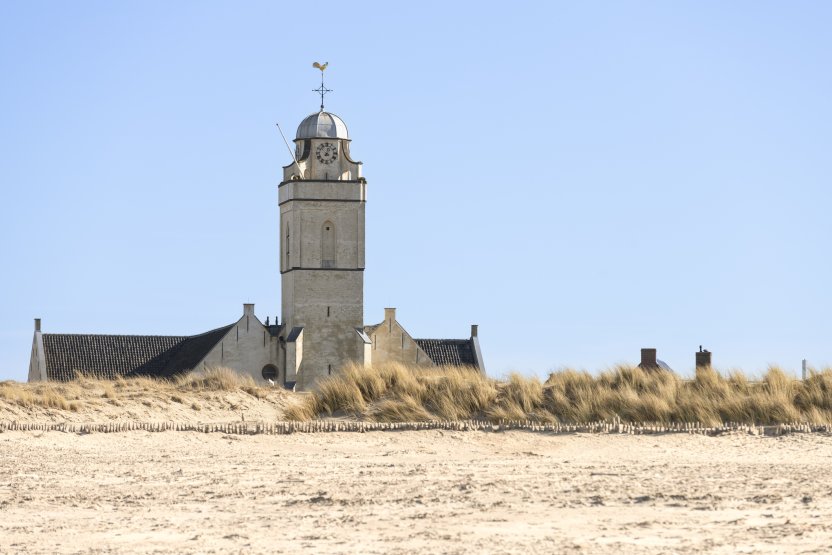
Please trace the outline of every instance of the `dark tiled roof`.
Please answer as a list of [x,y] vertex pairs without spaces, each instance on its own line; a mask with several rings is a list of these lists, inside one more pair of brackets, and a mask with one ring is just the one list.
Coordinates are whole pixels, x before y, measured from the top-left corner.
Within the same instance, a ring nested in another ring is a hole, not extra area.
[[293,327],[286,339],[287,342],[293,342],[297,340],[304,328],[302,326],[300,327]]
[[436,365],[459,366],[470,366],[477,367],[471,339],[414,339],[419,347],[423,349],[426,353]]
[[219,342],[234,324],[195,336],[152,336],[73,334],[42,333],[47,376],[48,380],[65,381],[73,379],[76,371],[106,379],[133,374],[138,375],[171,376],[192,368]]
[[378,327],[382,325],[383,321],[382,323],[371,325],[366,325],[364,326],[364,330],[367,335],[371,335]]
[[668,364],[661,360],[657,359],[656,362],[656,366],[645,365],[644,363],[638,363],[638,367],[642,369],[648,370],[660,368],[672,372],[674,372],[672,368]]
[[[189,337],[176,346],[164,368],[160,371],[151,373],[156,376],[170,377],[188,370],[192,369],[217,345],[233,326],[233,324],[198,335]],[[138,374],[152,374],[140,368],[131,373]]]

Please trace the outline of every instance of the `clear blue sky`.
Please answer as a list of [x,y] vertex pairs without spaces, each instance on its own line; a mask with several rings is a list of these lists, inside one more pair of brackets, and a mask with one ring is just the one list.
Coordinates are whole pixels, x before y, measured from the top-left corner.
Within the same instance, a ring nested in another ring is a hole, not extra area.
[[327,108],[345,119],[369,184],[364,320],[381,321],[384,306],[396,306],[401,323],[416,337],[465,337],[476,322],[490,375],[516,370],[537,375],[565,366],[596,371],[621,362],[637,363],[640,347],[657,347],[661,358],[682,373],[691,373],[698,344],[714,351],[714,366],[758,372],[775,363],[796,372],[802,358],[819,367],[832,364],[831,248],[832,104],[832,4],[822,1],[679,2],[667,2],[70,2],[8,1],[0,4],[0,379],[26,379],[34,317],[43,317],[44,332],[196,334],[238,319],[242,302],[254,302],[260,319],[280,313],[277,187],[289,156],[274,125],[278,121],[291,135],[302,118],[318,109],[316,61],[329,61]]

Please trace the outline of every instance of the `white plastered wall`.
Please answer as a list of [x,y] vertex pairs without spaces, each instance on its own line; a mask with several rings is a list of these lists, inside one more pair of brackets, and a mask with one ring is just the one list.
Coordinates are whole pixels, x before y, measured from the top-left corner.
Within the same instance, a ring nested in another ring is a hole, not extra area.
[[41,330],[36,330],[34,335],[32,349],[30,357],[30,363],[28,375],[28,382],[43,381],[47,381],[46,370],[46,365],[42,334]]
[[267,329],[254,314],[252,305],[246,305],[243,315],[224,337],[205,357],[194,370],[199,371],[220,367],[230,368],[242,374],[250,375],[257,383],[267,383],[262,375],[262,371],[265,366],[270,364],[278,367],[278,378],[277,383],[282,383],[285,375],[285,370],[279,363],[277,353],[277,338],[271,336]]
[[425,352],[396,320],[394,308],[386,308],[384,321],[369,334],[372,341],[372,364],[379,364],[387,362],[399,362],[409,364],[415,364],[427,366],[434,366],[433,362]]

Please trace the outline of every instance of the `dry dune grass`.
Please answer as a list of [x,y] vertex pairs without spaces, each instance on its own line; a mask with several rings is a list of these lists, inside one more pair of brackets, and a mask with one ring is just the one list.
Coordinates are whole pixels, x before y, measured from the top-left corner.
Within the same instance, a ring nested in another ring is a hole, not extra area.
[[35,409],[77,414],[79,419],[90,410],[108,418],[134,417],[189,418],[227,418],[245,409],[260,417],[309,420],[327,416],[340,416],[382,422],[483,419],[494,420],[529,420],[538,422],[583,423],[619,419],[625,422],[695,422],[710,425],[732,422],[756,425],[801,422],[832,424],[832,368],[811,374],[806,381],[798,381],[777,368],[770,368],[760,380],[751,381],[739,371],[723,375],[711,368],[698,369],[691,381],[664,370],[646,371],[636,367],[619,366],[596,375],[570,369],[552,373],[544,382],[515,373],[502,380],[491,379],[470,368],[456,367],[430,368],[397,364],[381,364],[370,367],[351,365],[321,383],[316,393],[292,394],[276,388],[260,387],[249,377],[221,368],[168,380],[142,377],[99,380],[80,375],[71,382],[32,383],[0,382],[0,418],[4,407],[24,407],[17,412],[6,410],[6,414],[37,416]]
[[413,421],[443,419],[455,420],[468,418],[470,414],[480,412],[492,405],[497,394],[495,382],[477,372],[467,368],[445,367],[437,369],[397,364],[381,364],[368,368],[358,365],[349,365],[336,376],[325,379],[316,393],[306,396],[301,402],[287,408],[287,417],[300,420],[310,419],[322,414],[344,414],[364,417],[377,421]]
[[237,406],[232,398],[239,393],[258,399],[284,399],[287,393],[276,388],[258,386],[251,377],[241,375],[227,368],[215,368],[202,373],[189,374],[169,379],[162,379],[138,376],[111,380],[98,379],[79,374],[71,382],[46,382],[24,383],[6,381],[0,383],[0,402],[28,409],[39,408],[76,412],[82,412],[87,409],[104,406],[124,407],[138,405],[162,411],[173,402],[196,412],[213,405],[218,408],[236,410]]
[[79,395],[77,386],[73,384],[54,383],[22,384],[15,382],[6,381],[0,383],[0,399],[24,407],[40,407],[76,411],[80,408],[77,400]]
[[513,373],[504,380],[494,380],[468,368],[428,368],[394,364],[380,364],[368,368],[352,365],[321,383],[319,390],[287,408],[286,416],[300,421],[326,416],[346,416],[378,421],[412,421],[484,418],[492,420],[531,420],[541,422],[583,423],[617,418],[627,422],[695,422],[710,425],[732,422],[754,424],[805,422],[824,424],[832,422],[832,369],[814,373],[805,381],[798,381],[777,368],[770,368],[760,381],[750,381],[742,373],[734,372],[724,376],[712,368],[699,368],[691,381],[664,370],[646,371],[636,367],[619,366],[595,376],[585,372],[566,370],[552,373],[545,382]]

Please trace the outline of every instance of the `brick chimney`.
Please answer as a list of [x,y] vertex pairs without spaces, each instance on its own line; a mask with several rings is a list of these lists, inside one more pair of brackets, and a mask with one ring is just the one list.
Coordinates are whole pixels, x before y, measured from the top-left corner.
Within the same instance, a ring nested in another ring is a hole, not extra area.
[[658,368],[657,359],[657,348],[641,348],[641,361],[639,367],[646,369],[653,369]]
[[699,352],[696,352],[695,360],[695,364],[696,368],[704,368],[711,367],[711,352],[705,349],[704,350],[700,344]]

